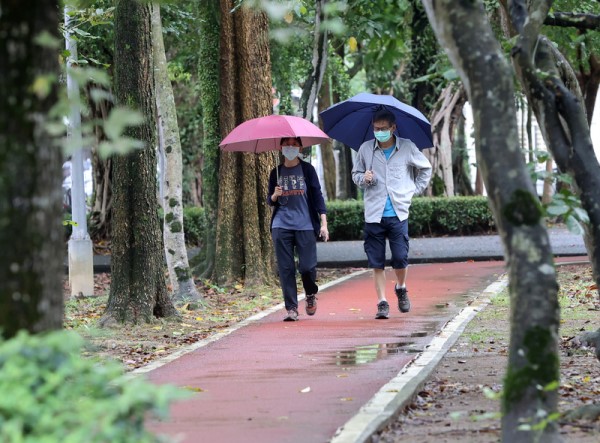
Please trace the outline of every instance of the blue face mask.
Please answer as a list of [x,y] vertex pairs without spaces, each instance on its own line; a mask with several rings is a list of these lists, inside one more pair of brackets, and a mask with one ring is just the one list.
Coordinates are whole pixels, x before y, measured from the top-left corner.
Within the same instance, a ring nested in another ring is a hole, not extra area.
[[387,130],[385,131],[374,131],[374,135],[377,140],[384,143],[391,139],[391,135],[392,137],[391,130]]
[[282,146],[282,153],[284,157],[291,161],[298,157],[300,148],[295,146]]

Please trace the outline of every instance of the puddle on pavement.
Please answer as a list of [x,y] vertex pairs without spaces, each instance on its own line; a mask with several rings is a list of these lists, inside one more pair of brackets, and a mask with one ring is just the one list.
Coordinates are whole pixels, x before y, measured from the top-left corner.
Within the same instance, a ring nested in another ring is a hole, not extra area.
[[395,343],[377,344],[370,345],[358,346],[354,348],[337,352],[335,356],[335,364],[338,366],[349,366],[366,364],[386,357],[392,355],[411,353],[420,353],[422,350],[415,347],[414,342],[399,342]]

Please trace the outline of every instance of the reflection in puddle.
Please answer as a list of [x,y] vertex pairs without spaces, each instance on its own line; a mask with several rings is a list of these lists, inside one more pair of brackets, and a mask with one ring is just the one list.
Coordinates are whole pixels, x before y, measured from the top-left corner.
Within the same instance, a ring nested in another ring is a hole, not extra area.
[[339,366],[345,366],[366,364],[385,357],[389,355],[394,355],[406,353],[417,353],[422,351],[414,346],[414,342],[400,342],[398,343],[376,344],[371,345],[359,346],[352,349],[339,351],[336,354],[335,364]]

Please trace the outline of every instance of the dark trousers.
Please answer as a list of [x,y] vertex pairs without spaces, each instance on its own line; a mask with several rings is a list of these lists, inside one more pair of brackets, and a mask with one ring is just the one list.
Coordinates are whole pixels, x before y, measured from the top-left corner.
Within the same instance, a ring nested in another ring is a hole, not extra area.
[[296,279],[295,252],[298,256],[298,270],[300,274],[305,292],[308,295],[316,294],[318,290],[316,283],[316,268],[317,262],[316,243],[316,239],[314,231],[305,231],[289,230],[275,227],[272,231],[272,235],[278,267],[280,284],[282,288],[286,310],[297,309],[298,305]]

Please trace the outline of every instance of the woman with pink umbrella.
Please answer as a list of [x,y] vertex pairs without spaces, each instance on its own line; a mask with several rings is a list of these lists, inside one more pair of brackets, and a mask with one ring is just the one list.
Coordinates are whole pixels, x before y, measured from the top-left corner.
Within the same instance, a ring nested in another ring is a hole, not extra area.
[[326,208],[317,174],[313,166],[299,158],[302,139],[289,137],[281,140],[282,152],[285,161],[271,172],[269,181],[268,202],[274,208],[271,221],[271,230],[278,266],[280,283],[282,288],[287,315],[283,321],[296,321],[298,317],[298,306],[294,252],[298,254],[298,266],[306,296],[305,308],[307,315],[312,316],[316,311],[316,295],[319,289],[315,282],[317,261],[316,242],[317,234],[326,242],[330,236],[327,229]]
[[306,295],[305,313],[310,316],[314,315],[317,309],[316,296],[318,289],[316,282],[316,270],[317,260],[316,241],[318,236],[326,242],[329,238],[327,227],[326,208],[319,181],[314,166],[300,159],[300,148],[328,140],[328,136],[312,123],[299,117],[275,115],[248,120],[235,128],[221,143],[221,148],[228,151],[261,152],[281,149],[284,157],[284,162],[272,170],[269,179],[267,202],[273,209],[271,220],[271,232],[276,255],[280,281],[287,313],[283,321],[298,321],[298,296],[297,292],[295,255],[298,255],[298,268]]

